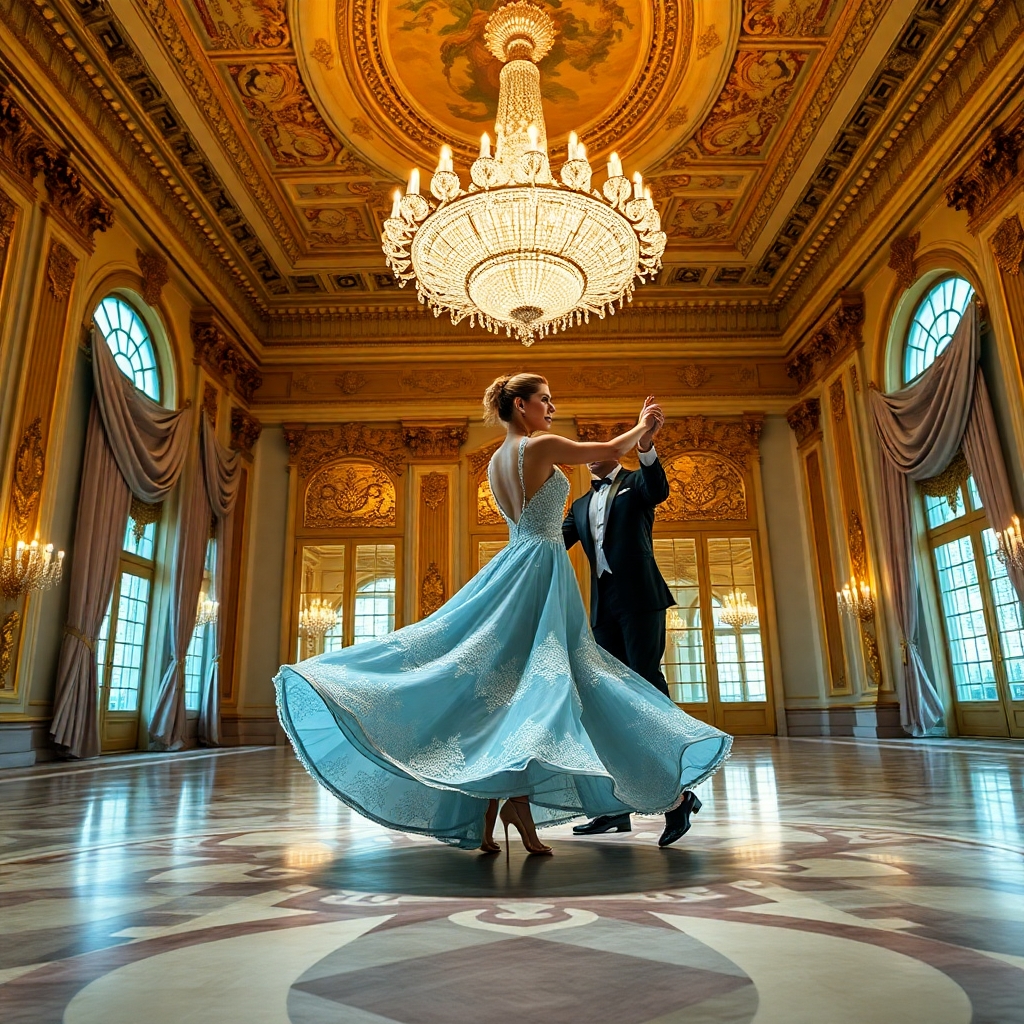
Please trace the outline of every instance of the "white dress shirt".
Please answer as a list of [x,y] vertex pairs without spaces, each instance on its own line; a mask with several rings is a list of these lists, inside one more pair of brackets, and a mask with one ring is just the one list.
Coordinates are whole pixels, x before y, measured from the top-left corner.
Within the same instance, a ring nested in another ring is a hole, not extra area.
[[[596,569],[598,578],[611,571],[603,550],[603,545],[608,516],[608,499],[611,486],[600,487],[594,494],[590,503],[588,514],[591,535],[594,541]],[[648,452],[638,452],[641,465],[650,466],[657,460],[657,454],[653,446]],[[606,477],[613,481],[624,468],[620,464]]]

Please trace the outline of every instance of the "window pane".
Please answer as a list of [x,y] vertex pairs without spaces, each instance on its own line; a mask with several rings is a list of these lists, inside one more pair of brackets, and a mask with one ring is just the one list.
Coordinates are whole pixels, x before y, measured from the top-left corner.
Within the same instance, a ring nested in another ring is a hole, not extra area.
[[754,572],[752,541],[748,538],[709,538],[708,543],[708,568],[712,594],[719,697],[724,702],[765,702],[767,698],[765,673]]
[[937,497],[929,495],[925,495],[925,505],[928,527],[935,528],[963,517],[966,512],[963,496],[963,490],[961,489],[956,511],[952,510],[946,497],[942,496]]
[[973,287],[963,278],[951,277],[939,282],[925,296],[917,307],[907,338],[904,356],[904,382],[908,383],[926,370],[949,343],[974,293]]
[[697,569],[696,541],[692,538],[654,539],[655,559],[677,603],[675,607],[668,609],[666,624],[666,645],[663,668],[672,698],[676,703],[707,703],[706,675]]
[[105,683],[106,665],[106,653],[109,634],[111,611],[113,599],[112,595],[98,633],[95,647],[95,651],[98,674],[98,685],[101,696]]
[[981,497],[972,475],[967,480],[967,486],[970,497],[972,510],[977,511],[983,508]]
[[127,553],[136,555],[147,560],[153,560],[154,552],[156,524],[152,523],[146,525],[142,531],[141,536],[137,538],[135,534],[136,524],[134,520],[129,517],[122,549]]
[[478,557],[479,569],[481,569],[486,565],[502,550],[507,546],[507,541],[503,540],[482,540],[478,542]]
[[195,626],[185,657],[185,705],[187,711],[199,711],[201,694],[206,665],[205,650],[209,625]]
[[1011,699],[1015,701],[1024,701],[1024,618],[1022,618],[1021,605],[1004,566],[997,556],[998,544],[993,530],[987,528],[982,535],[986,558],[986,564],[989,576],[1003,662],[1010,689]]
[[969,535],[938,547],[934,551],[938,572],[939,584],[953,669],[954,683],[960,702],[997,700],[997,691],[972,541]]
[[147,327],[138,314],[127,302],[115,296],[108,296],[100,304],[94,314],[94,319],[110,350],[119,368],[140,390],[156,401],[160,401],[160,388],[155,353]]
[[110,687],[108,705],[109,711],[134,711],[138,710],[150,594],[150,580],[124,571],[121,576],[119,601],[113,640],[114,646],[110,674]]
[[353,622],[353,643],[358,644],[387,634],[395,628],[395,602],[396,590],[395,567],[395,544],[378,544],[374,545],[357,545],[355,555],[355,577],[356,591]]

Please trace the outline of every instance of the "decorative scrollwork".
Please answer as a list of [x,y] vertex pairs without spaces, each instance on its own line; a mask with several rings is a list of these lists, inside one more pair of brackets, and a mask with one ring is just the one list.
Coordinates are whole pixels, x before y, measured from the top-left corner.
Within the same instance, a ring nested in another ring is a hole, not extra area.
[[382,464],[397,477],[404,472],[407,455],[401,431],[394,428],[374,428],[358,423],[346,423],[329,427],[312,427],[284,424],[284,437],[290,453],[290,461],[297,466],[301,476],[306,477],[326,463],[350,456],[361,456]]
[[740,472],[730,463],[713,455],[693,453],[676,457],[666,467],[670,490],[669,499],[658,507],[658,520],[673,522],[699,520],[707,521],[744,520],[749,518],[744,484]]
[[432,614],[440,608],[445,602],[445,584],[437,563],[432,561],[428,566],[420,585],[420,614],[423,619]]
[[820,401],[816,398],[810,398],[792,407],[786,414],[787,420],[791,428],[796,433],[798,445],[802,445],[819,433],[820,429]]
[[0,689],[4,684],[4,678],[10,669],[15,639],[15,632],[21,617],[19,612],[15,611],[8,614],[0,625]]
[[24,431],[15,456],[15,469],[11,498],[10,531],[15,539],[27,538],[32,515],[39,500],[45,468],[45,455],[42,447],[41,428],[41,417],[36,417]]
[[371,463],[348,462],[326,466],[314,475],[307,486],[305,495],[304,526],[311,528],[343,528],[358,527],[383,528],[395,526],[397,517],[396,489],[394,483],[385,471]]
[[77,257],[61,242],[52,240],[47,263],[47,277],[51,294],[59,301],[68,300],[75,277],[78,261]]
[[1018,215],[1013,214],[1002,221],[999,227],[993,234],[990,242],[996,262],[1002,271],[1015,275],[1019,275],[1024,254],[1024,230]]
[[168,260],[160,253],[147,253],[139,248],[136,253],[138,265],[143,279],[143,298],[150,305],[156,305],[160,300],[163,288],[169,281],[169,275]]
[[258,419],[238,406],[232,408],[231,417],[231,448],[250,454],[262,431],[262,424]]
[[895,271],[899,287],[905,290],[913,285],[917,277],[916,252],[920,239],[920,232],[916,232],[909,235],[894,239],[890,245],[889,268]]
[[435,512],[447,500],[449,488],[448,476],[442,473],[434,473],[424,476],[421,485],[421,497],[426,508]]
[[960,498],[961,488],[966,482],[970,474],[970,469],[962,449],[958,449],[948,465],[943,471],[929,479],[917,481],[918,486],[925,495],[945,498],[953,514],[957,513]]

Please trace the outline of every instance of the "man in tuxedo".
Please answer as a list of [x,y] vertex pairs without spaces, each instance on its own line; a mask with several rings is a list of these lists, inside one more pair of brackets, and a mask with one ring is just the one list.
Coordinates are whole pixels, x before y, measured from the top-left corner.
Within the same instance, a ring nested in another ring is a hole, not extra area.
[[[676,603],[655,561],[652,537],[656,506],[669,498],[669,484],[652,443],[664,420],[660,419],[638,442],[640,469],[630,472],[616,461],[588,465],[593,478],[590,490],[573,503],[563,523],[563,537],[567,550],[581,542],[591,566],[590,620],[597,643],[668,697],[669,691],[661,666],[666,640],[666,609]],[[688,790],[679,808],[666,813],[666,826],[658,845],[669,846],[690,828],[690,815],[700,809],[700,801]],[[572,829],[577,836],[632,831],[629,813],[600,817]]]

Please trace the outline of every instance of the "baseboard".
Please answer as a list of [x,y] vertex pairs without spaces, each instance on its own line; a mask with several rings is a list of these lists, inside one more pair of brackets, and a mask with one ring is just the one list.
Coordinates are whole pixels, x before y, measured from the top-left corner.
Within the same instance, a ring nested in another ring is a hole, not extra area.
[[901,738],[907,736],[900,723],[900,711],[898,703],[866,706],[835,706],[823,708],[808,708],[786,709],[787,728],[789,736],[843,736],[861,738]]
[[280,745],[285,738],[276,716],[252,717],[222,714],[221,723],[221,746],[265,746]]
[[38,763],[57,760],[57,752],[50,738],[48,722],[40,722],[0,721],[0,769],[28,767]]

